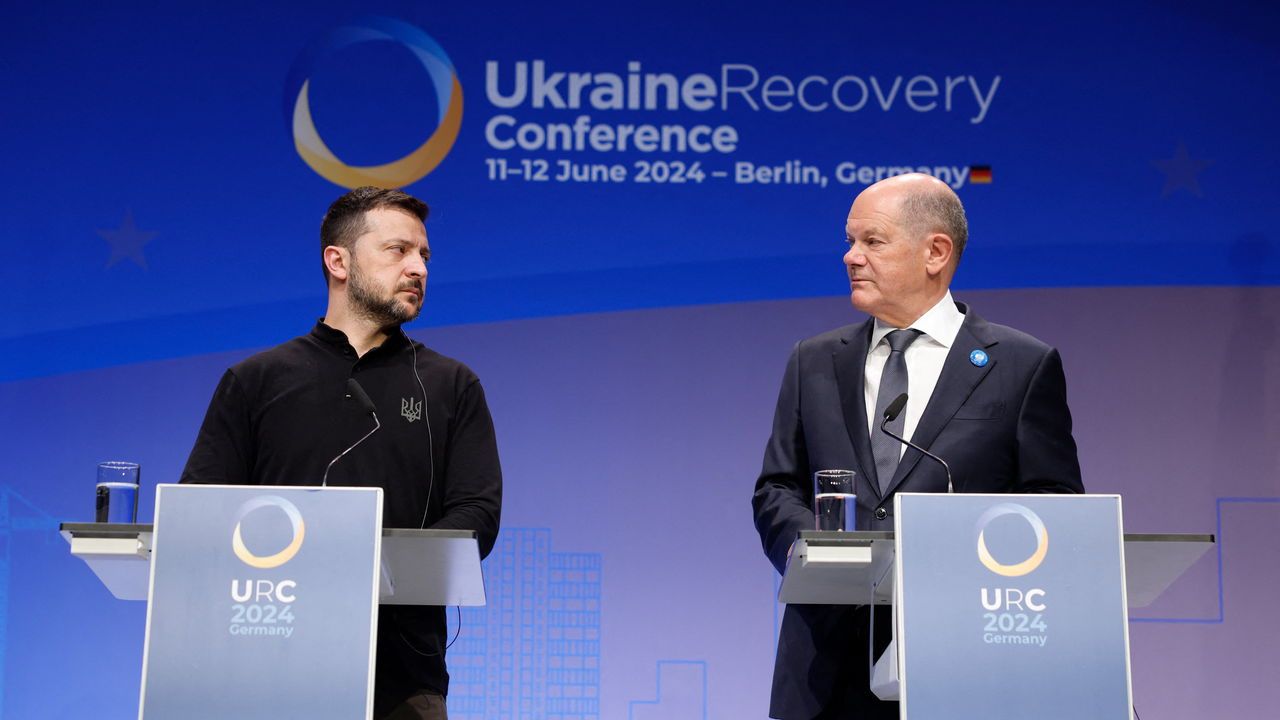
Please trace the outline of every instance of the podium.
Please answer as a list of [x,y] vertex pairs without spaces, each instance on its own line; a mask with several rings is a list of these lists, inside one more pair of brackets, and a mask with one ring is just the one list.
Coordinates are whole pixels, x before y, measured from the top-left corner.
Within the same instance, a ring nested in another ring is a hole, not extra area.
[[66,522],[60,529],[73,554],[85,561],[116,598],[148,601],[139,720],[239,718],[371,718],[378,605],[484,605],[485,597],[477,539],[472,531],[381,529],[382,490],[377,488],[327,488],[247,486],[158,485],[155,526]]
[[[802,531],[796,541],[780,588],[778,600],[784,604],[859,605],[892,605],[894,589],[892,569],[895,557],[895,533],[890,531],[860,531],[848,532]],[[1125,570],[1128,605],[1132,609],[1147,607],[1216,543],[1213,534],[1161,534],[1125,533],[1124,538]]]
[[1127,609],[1149,605],[1215,543],[1212,535],[1122,534],[1119,496],[957,495],[903,493],[895,499],[895,532],[802,532],[794,544],[779,594],[780,603],[892,606],[895,642],[877,665],[873,686],[883,698],[883,689],[897,684],[901,690],[900,717],[915,720],[939,718],[1131,718]]
[[[476,531],[463,530],[383,528],[382,533],[381,574],[379,604],[391,605],[484,606],[486,602]],[[147,601],[153,530],[152,524],[61,523],[59,529],[72,554],[83,561],[116,599],[131,601]]]

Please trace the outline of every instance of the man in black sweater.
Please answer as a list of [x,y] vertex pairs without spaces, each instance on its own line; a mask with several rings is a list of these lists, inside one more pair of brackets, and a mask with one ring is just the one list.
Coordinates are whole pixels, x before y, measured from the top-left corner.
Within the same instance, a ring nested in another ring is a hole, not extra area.
[[[349,378],[358,381],[375,405],[383,426],[331,467],[326,480],[329,485],[380,487],[384,490],[384,527],[469,529],[477,531],[482,557],[492,549],[500,525],[501,475],[493,425],[480,381],[468,367],[409,339],[400,328],[421,312],[430,253],[424,223],[429,209],[423,202],[398,190],[361,187],[337,199],[327,212],[321,226],[322,259],[328,288],[327,312],[309,333],[251,357],[228,370],[219,382],[180,482],[217,484],[319,485],[331,460],[374,428],[371,417],[345,392]],[[379,612],[374,718],[444,720],[448,680],[444,658],[446,626],[444,607],[381,606]]]

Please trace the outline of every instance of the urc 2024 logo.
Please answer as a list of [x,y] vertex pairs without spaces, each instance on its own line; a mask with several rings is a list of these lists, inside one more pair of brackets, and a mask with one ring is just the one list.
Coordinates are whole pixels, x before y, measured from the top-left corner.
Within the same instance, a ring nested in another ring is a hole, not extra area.
[[[237,511],[231,541],[232,551],[241,562],[257,570],[272,570],[281,567],[294,558],[302,547],[306,536],[306,525],[298,508],[283,497],[265,494],[248,500]],[[241,580],[237,578],[231,580],[231,615],[228,632],[235,636],[281,636],[287,639],[292,636],[294,617],[292,605],[297,599],[297,581],[292,579],[271,579],[259,577]],[[267,509],[273,509],[283,513],[290,526],[290,540],[282,549],[269,555],[257,555],[248,548],[242,537],[242,526],[252,518],[254,522],[270,521]]]

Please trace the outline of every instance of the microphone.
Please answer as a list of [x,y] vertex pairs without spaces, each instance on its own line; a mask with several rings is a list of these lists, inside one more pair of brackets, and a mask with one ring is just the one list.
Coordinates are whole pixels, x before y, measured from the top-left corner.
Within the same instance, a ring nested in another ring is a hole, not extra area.
[[880,428],[882,432],[896,440],[918,451],[942,465],[947,475],[948,487],[948,493],[954,493],[952,475],[949,466],[945,461],[922,447],[891,432],[887,428],[887,424],[896,419],[905,407],[908,399],[908,394],[904,392],[894,399],[885,410],[882,423]]
[[348,378],[346,389],[346,397],[355,400],[361,411],[372,415],[375,422],[375,427],[349,447],[340,453],[329,462],[322,478],[322,487],[327,487],[327,477],[333,465],[340,459],[356,447],[380,428],[380,423],[376,414],[376,407],[362,387],[354,378]]
[[356,401],[362,411],[372,414],[376,418],[376,408],[374,404],[362,387],[354,378],[347,379],[347,390],[346,397]]

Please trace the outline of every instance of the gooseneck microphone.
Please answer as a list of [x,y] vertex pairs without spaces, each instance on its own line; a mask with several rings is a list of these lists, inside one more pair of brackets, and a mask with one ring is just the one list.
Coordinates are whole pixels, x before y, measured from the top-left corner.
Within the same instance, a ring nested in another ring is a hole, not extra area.
[[333,465],[340,459],[356,447],[380,428],[380,422],[377,417],[375,405],[361,386],[354,378],[348,378],[346,389],[346,397],[354,400],[362,412],[372,415],[375,422],[375,427],[349,447],[340,453],[329,462],[322,478],[322,487],[327,486],[327,477]]
[[951,470],[946,462],[937,456],[920,446],[895,434],[888,430],[887,424],[896,419],[905,407],[908,399],[908,393],[902,393],[889,404],[884,413],[882,423],[880,427],[881,431],[890,437],[918,451],[942,465],[947,474],[948,488],[948,493],[954,492]]
[[346,396],[356,401],[362,411],[372,414],[376,418],[376,407],[362,387],[354,378],[348,378],[346,387],[347,391]]

